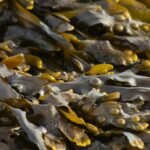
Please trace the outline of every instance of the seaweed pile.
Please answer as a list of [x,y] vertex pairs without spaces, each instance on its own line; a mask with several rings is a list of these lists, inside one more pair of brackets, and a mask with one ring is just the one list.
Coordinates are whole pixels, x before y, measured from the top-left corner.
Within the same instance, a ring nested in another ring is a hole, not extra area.
[[150,0],[47,0],[0,0],[0,101],[0,149],[3,150],[138,150],[142,149],[146,150],[150,150],[150,131],[149,127],[150,117]]

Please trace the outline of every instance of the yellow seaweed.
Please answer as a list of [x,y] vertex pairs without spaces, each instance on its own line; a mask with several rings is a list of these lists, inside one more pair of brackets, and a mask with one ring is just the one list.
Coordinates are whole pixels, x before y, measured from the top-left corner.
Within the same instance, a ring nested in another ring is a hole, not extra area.
[[140,19],[141,21],[148,22],[149,24],[150,20],[150,9],[145,6],[145,5],[138,1],[134,0],[119,0],[119,4],[125,7],[129,10],[130,13],[133,18]]
[[24,54],[20,53],[22,54],[20,54],[13,56],[7,58],[2,61],[2,63],[6,65],[7,67],[11,69],[15,68],[20,65],[24,63],[25,61]]
[[29,54],[26,54],[25,57],[26,63],[30,65],[38,68],[38,69],[42,69],[43,67],[43,63],[41,58],[40,57]]
[[42,79],[45,79],[49,81],[50,82],[56,82],[56,79],[51,75],[47,73],[43,73],[38,76]]
[[110,64],[96,64],[98,65],[94,65],[87,73],[86,71],[86,74],[91,75],[104,74],[106,74],[113,69],[113,66]]

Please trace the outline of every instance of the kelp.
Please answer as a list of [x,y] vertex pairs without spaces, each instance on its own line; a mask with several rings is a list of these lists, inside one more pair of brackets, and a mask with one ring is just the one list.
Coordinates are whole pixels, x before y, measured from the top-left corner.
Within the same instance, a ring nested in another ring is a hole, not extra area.
[[111,45],[109,41],[105,41],[87,40],[83,40],[83,41],[79,43],[79,49],[86,51],[89,55],[93,55],[96,60],[100,63],[104,62],[106,63],[110,63],[116,65],[128,65],[133,64],[137,62],[138,62],[138,56],[133,52],[129,50],[126,50],[122,52],[117,49],[116,49]]
[[92,0],[94,1],[72,0],[4,0],[0,2],[0,145],[1,149],[16,150],[24,149],[33,150],[99,150],[120,150],[124,149],[129,150],[135,149],[140,150],[150,150],[150,133],[149,129],[150,117],[150,52],[150,31],[149,16],[150,6],[148,0]]
[[126,7],[130,12],[132,16],[146,22],[149,22],[150,21],[149,14],[150,11],[149,8],[148,8],[140,2],[135,0],[130,1],[126,0],[128,1],[120,0],[119,3],[120,4]]

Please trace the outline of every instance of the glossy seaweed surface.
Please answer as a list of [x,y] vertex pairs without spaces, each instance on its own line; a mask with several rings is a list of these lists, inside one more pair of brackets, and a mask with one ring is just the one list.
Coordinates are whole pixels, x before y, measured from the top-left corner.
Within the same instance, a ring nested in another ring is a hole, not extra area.
[[150,120],[150,0],[46,0],[0,0],[0,150],[150,150],[150,130],[149,126]]

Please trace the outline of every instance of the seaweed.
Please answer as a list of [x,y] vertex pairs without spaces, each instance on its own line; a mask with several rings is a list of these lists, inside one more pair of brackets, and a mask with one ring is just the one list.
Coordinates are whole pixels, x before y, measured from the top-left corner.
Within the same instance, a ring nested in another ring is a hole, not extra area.
[[148,0],[90,0],[86,1],[80,0],[47,0],[43,1],[39,0],[1,0],[0,3],[0,145],[0,149],[13,150],[27,149],[31,150],[115,150],[150,149],[150,133],[149,129],[150,117],[150,33],[149,15],[150,9],[150,4]]

